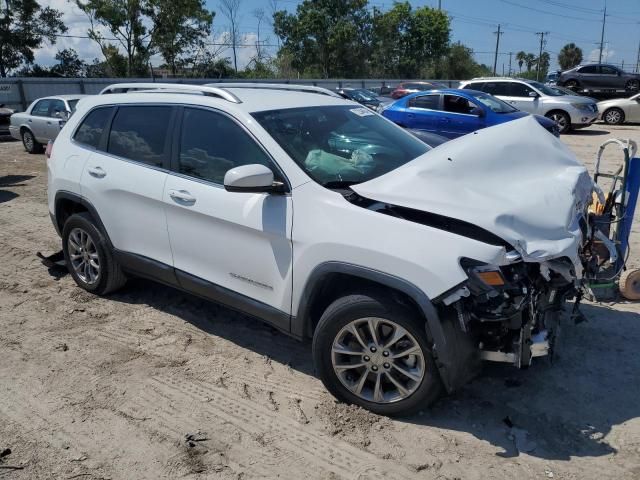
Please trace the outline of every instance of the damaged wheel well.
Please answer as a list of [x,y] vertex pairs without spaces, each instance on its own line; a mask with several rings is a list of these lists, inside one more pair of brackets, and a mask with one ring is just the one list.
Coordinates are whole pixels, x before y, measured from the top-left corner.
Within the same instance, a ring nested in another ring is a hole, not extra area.
[[312,337],[316,327],[323,313],[329,305],[337,299],[346,295],[360,293],[366,293],[381,297],[391,298],[395,301],[415,310],[417,314],[424,318],[423,311],[410,295],[398,289],[378,281],[351,274],[339,272],[329,272],[324,274],[305,289],[298,311],[298,318],[303,322],[302,329],[302,335],[306,337]]

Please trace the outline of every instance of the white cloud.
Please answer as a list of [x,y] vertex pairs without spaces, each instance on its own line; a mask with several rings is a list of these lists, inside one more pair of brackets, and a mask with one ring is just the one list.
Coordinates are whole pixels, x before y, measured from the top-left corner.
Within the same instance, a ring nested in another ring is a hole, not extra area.
[[[45,66],[57,63],[54,57],[58,50],[62,50],[67,48],[71,48],[75,50],[81,59],[89,62],[94,58],[102,58],[100,50],[96,42],[85,38],[78,38],[58,37],[56,43],[52,44],[45,42],[42,47],[35,52],[35,62]],[[85,37],[89,26],[89,22],[85,14],[72,2],[65,0],[41,0],[40,3],[44,8],[48,6],[57,9],[63,13],[62,21],[67,26],[68,30],[64,35]]]
[[[606,45],[602,52],[602,60],[607,62],[612,60],[616,53],[615,50],[611,49]],[[597,48],[591,51],[586,59],[590,62],[598,62],[599,58],[600,50],[601,49]]]

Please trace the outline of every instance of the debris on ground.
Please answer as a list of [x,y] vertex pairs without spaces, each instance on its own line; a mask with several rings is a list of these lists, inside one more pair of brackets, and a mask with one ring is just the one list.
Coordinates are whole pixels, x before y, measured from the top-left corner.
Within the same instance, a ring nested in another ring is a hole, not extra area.
[[195,447],[197,444],[197,442],[203,442],[208,440],[208,439],[205,434],[198,430],[194,433],[187,433],[185,436],[185,440],[186,444],[190,447]]

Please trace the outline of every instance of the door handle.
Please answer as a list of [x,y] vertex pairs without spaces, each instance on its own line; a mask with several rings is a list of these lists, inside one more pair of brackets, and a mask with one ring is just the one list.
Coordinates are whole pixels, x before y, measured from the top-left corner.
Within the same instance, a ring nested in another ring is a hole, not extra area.
[[414,116],[414,114],[413,113],[409,113],[407,116],[409,117],[407,118],[413,118]]
[[193,204],[196,202],[196,198],[191,195],[188,191],[184,190],[169,190],[169,195],[176,203],[185,204]]
[[95,167],[92,167],[88,168],[88,171],[91,176],[98,178],[102,178],[106,176],[106,172],[100,167],[99,166]]
[[440,121],[442,123],[450,123],[450,119],[446,118],[441,118]]

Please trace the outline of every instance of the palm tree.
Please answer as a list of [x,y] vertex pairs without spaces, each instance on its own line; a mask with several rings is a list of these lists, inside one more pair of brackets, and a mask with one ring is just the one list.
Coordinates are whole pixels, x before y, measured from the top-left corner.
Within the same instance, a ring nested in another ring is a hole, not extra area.
[[516,59],[518,63],[519,68],[519,72],[521,73],[523,64],[525,62],[526,54],[527,56],[526,52],[522,51],[519,51],[516,55]]
[[558,62],[562,70],[566,70],[572,68],[577,65],[581,63],[583,59],[583,54],[582,50],[573,43],[569,43],[564,46],[560,51],[558,55]]
[[537,59],[535,55],[531,53],[527,53],[524,60],[526,64],[527,68],[527,71],[530,72],[532,68],[536,63]]

